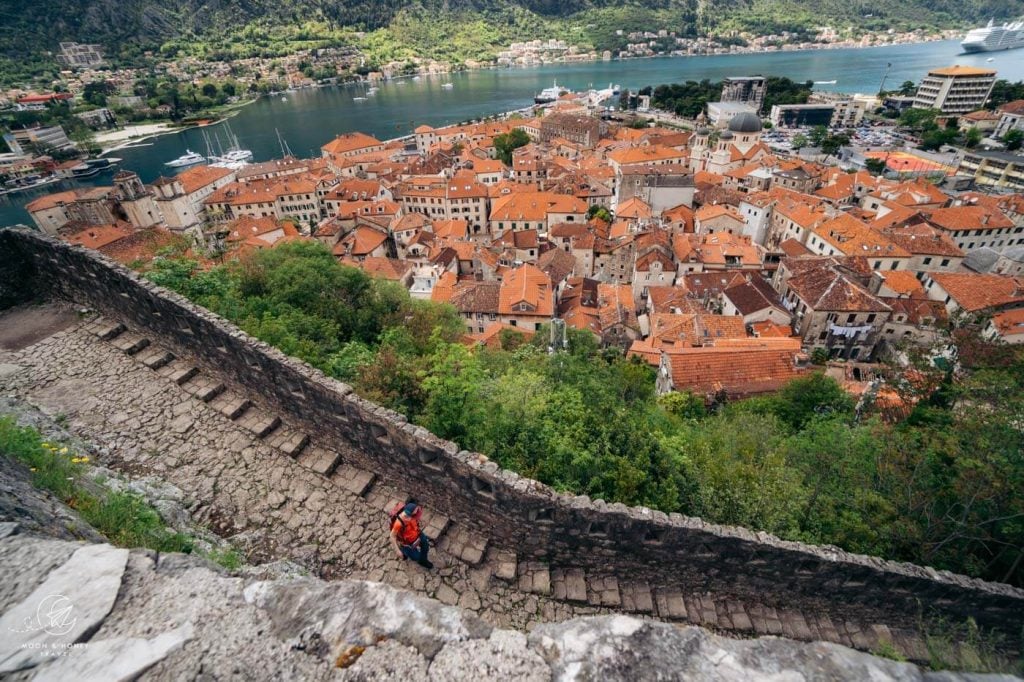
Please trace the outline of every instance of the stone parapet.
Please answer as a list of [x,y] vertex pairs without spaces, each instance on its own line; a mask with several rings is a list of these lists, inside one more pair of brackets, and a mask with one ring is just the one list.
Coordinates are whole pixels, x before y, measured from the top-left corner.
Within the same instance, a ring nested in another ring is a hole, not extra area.
[[225,382],[272,405],[320,443],[343,442],[353,451],[350,463],[371,471],[400,489],[413,492],[425,505],[485,539],[496,550],[515,553],[522,562],[534,561],[644,581],[653,587],[685,584],[693,589],[852,619],[865,619],[913,628],[922,609],[958,621],[972,616],[980,625],[1018,634],[1024,625],[1024,590],[934,569],[848,553],[834,547],[807,545],[740,528],[708,524],[700,519],[565,494],[501,468],[484,455],[468,452],[408,422],[403,416],[356,396],[351,388],[245,334],[229,322],[92,251],[29,230],[0,230],[0,274],[17,273],[21,281],[0,284],[0,292],[55,296],[91,306],[110,317],[143,329],[219,373]]

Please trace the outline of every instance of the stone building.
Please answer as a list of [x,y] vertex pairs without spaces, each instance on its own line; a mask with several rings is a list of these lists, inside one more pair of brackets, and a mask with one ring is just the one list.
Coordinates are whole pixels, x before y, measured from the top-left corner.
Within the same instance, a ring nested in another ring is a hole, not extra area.
[[553,113],[543,118],[540,123],[540,142],[550,142],[558,137],[588,148],[594,147],[606,129],[604,122],[597,118],[566,113]]

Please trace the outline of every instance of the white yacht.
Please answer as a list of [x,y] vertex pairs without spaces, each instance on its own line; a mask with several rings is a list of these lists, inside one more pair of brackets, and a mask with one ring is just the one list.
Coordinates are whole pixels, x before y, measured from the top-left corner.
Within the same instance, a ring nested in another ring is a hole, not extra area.
[[452,89],[454,88],[454,84],[450,82],[446,82],[441,85],[442,89]]
[[174,160],[165,163],[166,166],[175,168],[195,165],[203,162],[207,159],[201,155],[192,151],[187,149],[185,154]]
[[1006,23],[1000,26],[995,26],[992,19],[985,27],[972,29],[960,44],[965,53],[992,52],[1024,47],[1024,18],[1015,21]]
[[[212,153],[212,149],[207,136],[208,151],[208,156],[212,166],[237,169],[249,163],[253,158],[253,154],[251,150],[241,148],[237,137],[230,128],[230,124],[225,123],[225,131],[228,146],[226,150],[221,150],[219,154],[215,155]],[[216,137],[218,148],[220,148],[220,139],[218,134]]]
[[562,92],[568,92],[568,89],[558,86],[555,80],[552,87],[543,89],[540,93],[535,96],[534,100],[536,104],[545,104],[558,100]]

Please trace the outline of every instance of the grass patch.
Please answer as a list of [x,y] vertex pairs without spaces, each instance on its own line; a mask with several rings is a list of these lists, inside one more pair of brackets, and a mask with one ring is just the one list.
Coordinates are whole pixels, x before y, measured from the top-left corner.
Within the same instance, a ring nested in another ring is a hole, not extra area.
[[[66,446],[47,441],[34,428],[18,426],[14,419],[3,415],[0,419],[0,454],[29,466],[34,486],[50,492],[79,513],[83,519],[99,531],[114,545],[125,547],[143,547],[162,552],[193,552],[194,540],[189,535],[168,530],[158,513],[138,494],[91,489],[83,483],[85,467],[89,460],[87,456],[77,454]],[[241,559],[236,556],[237,566],[241,565]]]
[[963,623],[954,623],[943,619],[922,623],[921,628],[929,655],[929,667],[935,670],[953,670],[977,673],[997,673],[1015,675],[1024,674],[1024,662],[1021,658],[1008,653],[1006,638],[1000,634],[981,630],[973,618],[969,618]]

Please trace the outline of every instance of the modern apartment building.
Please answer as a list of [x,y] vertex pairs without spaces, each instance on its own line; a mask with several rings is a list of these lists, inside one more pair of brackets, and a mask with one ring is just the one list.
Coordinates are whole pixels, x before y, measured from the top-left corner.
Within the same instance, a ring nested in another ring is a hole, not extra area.
[[937,109],[944,114],[965,114],[982,108],[988,98],[996,79],[996,70],[956,65],[930,71],[918,87],[913,106],[916,108]]
[[1010,152],[969,150],[964,153],[957,170],[957,175],[972,176],[976,185],[982,186],[1005,188],[1018,191],[1024,190],[1024,156]]
[[760,111],[764,102],[765,96],[766,78],[759,76],[751,77],[730,77],[723,79],[723,87],[720,102],[738,102],[751,105],[756,112]]

